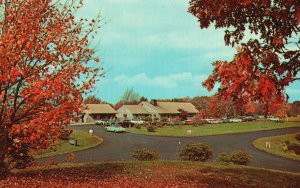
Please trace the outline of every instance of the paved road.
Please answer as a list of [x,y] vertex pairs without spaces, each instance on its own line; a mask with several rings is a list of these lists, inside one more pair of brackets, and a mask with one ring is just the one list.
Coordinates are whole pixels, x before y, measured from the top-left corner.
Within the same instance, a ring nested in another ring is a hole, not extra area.
[[[182,138],[174,137],[164,137],[140,135],[128,133],[114,133],[106,132],[102,126],[90,125],[92,126],[74,126],[74,129],[77,129],[88,132],[91,127],[94,131],[94,133],[104,139],[104,142],[100,145],[87,150],[76,152],[76,159],[80,162],[87,162],[107,160],[132,160],[130,152],[134,149],[147,147],[159,151],[162,159],[176,159],[176,151],[180,145],[190,142],[203,142],[211,146],[214,150],[214,156],[216,156],[222,152],[230,152],[236,150],[244,150],[248,152],[253,156],[253,160],[250,165],[253,166],[300,173],[300,161],[298,161],[287,159],[277,156],[255,149],[251,144],[253,140],[262,137],[284,134],[296,132],[300,132],[300,128],[290,128],[255,132],[223,135],[196,137],[186,137]],[[54,158],[57,162],[62,162],[66,155],[62,155],[56,156]],[[46,159],[46,158],[38,160],[43,163]]]

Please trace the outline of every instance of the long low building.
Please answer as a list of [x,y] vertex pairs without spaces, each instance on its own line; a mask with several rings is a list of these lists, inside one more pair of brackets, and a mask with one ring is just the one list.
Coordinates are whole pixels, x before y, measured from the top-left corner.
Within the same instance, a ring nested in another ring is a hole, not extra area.
[[80,121],[81,122],[87,123],[96,121],[97,120],[107,120],[116,118],[117,111],[114,109],[108,104],[86,104],[85,106],[85,110],[83,110],[82,115]]
[[185,102],[158,102],[154,101],[150,103],[151,102],[144,102],[146,101],[142,102],[137,105],[124,105],[120,107],[117,111],[117,115],[115,115],[119,118],[134,119],[143,119],[146,117],[151,117],[151,120],[155,118],[159,120],[162,118],[170,118],[178,116],[184,111],[191,117],[195,115],[200,112],[195,108],[193,104]]

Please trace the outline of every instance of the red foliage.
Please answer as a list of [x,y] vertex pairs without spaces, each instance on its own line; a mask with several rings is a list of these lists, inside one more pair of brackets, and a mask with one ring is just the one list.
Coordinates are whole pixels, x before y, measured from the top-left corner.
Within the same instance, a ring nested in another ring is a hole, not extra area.
[[10,0],[3,10],[5,11],[5,16],[3,20],[0,24],[0,100],[0,165],[2,169],[5,157],[14,160],[20,160],[29,155],[29,150],[47,148],[51,142],[59,136],[59,131],[64,125],[68,124],[71,117],[77,113],[82,101],[82,94],[86,92],[91,88],[97,77],[102,76],[99,65],[88,66],[88,62],[94,59],[93,56],[94,51],[88,47],[88,39],[90,35],[94,35],[94,31],[99,21],[88,22],[83,20],[77,21],[74,17],[73,12],[78,10],[81,6],[82,1],[77,4],[74,0],[64,6],[59,3],[53,3],[47,0],[28,0],[24,1],[14,0]]
[[[284,102],[285,98],[284,89],[287,85],[295,80],[300,79],[298,73],[300,69],[299,48],[296,44],[298,40],[291,37],[299,33],[299,5],[293,0],[257,0],[253,1],[245,0],[239,1],[225,0],[221,0],[217,2],[210,0],[191,0],[189,11],[199,19],[201,28],[207,28],[211,24],[215,24],[216,28],[226,28],[224,37],[226,45],[242,45],[235,57],[231,62],[223,61],[215,61],[213,72],[203,84],[208,90],[212,90],[217,82],[221,84],[218,95],[228,100],[232,100],[238,107],[246,104],[250,101],[258,101],[264,104],[265,108],[264,114],[267,115],[273,105]],[[249,31],[258,36],[261,40],[251,39],[247,42],[243,43],[245,31]]]

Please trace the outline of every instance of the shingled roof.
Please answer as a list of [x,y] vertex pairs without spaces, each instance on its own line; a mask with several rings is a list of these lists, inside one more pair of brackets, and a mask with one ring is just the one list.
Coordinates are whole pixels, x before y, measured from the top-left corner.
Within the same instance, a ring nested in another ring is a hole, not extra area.
[[142,107],[138,105],[124,105],[120,108],[126,108],[133,114],[149,114],[149,112],[147,111]]
[[199,112],[195,107],[193,104],[185,102],[156,102],[156,105],[154,105],[148,102],[141,102],[140,105],[142,106],[146,105],[149,107],[153,110],[160,114],[177,114],[181,113],[177,110],[181,109],[188,112],[189,113],[199,113]]
[[177,110],[181,109],[188,112],[189,113],[199,113],[199,112],[195,107],[193,104],[184,102],[157,102],[157,106],[160,108],[164,109],[166,112],[167,113],[171,113],[175,114],[180,112]]
[[86,104],[87,109],[86,110],[91,114],[116,114],[117,112],[108,104]]

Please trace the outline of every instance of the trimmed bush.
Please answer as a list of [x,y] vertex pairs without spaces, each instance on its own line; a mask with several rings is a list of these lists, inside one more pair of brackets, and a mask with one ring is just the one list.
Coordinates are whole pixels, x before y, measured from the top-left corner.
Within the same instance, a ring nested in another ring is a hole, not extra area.
[[215,160],[216,162],[226,164],[230,164],[231,162],[232,155],[228,153],[224,152],[220,154]]
[[134,159],[142,161],[149,161],[158,160],[160,157],[158,152],[154,150],[151,150],[144,148],[140,149],[137,149],[132,152],[131,151],[131,155]]
[[189,143],[180,147],[177,152],[177,156],[182,160],[195,161],[201,161],[203,162],[208,160],[211,159],[212,155],[213,155],[213,151],[210,146],[207,145],[202,143]]
[[219,155],[216,159],[215,161],[219,163],[228,164],[246,165],[248,165],[252,159],[252,156],[246,152],[238,150],[239,151],[233,151],[232,153],[228,153],[224,152]]
[[299,141],[300,141],[300,134],[298,134],[294,137]]
[[290,151],[294,151],[296,153],[294,154],[300,155],[300,145],[295,143],[289,143],[291,144],[287,145],[288,150]]
[[152,125],[151,125],[147,126],[148,133],[149,132],[155,132],[156,127]]
[[246,152],[238,150],[239,151],[233,151],[231,154],[231,162],[235,164],[242,165],[247,165],[251,162],[252,158],[252,156]]

